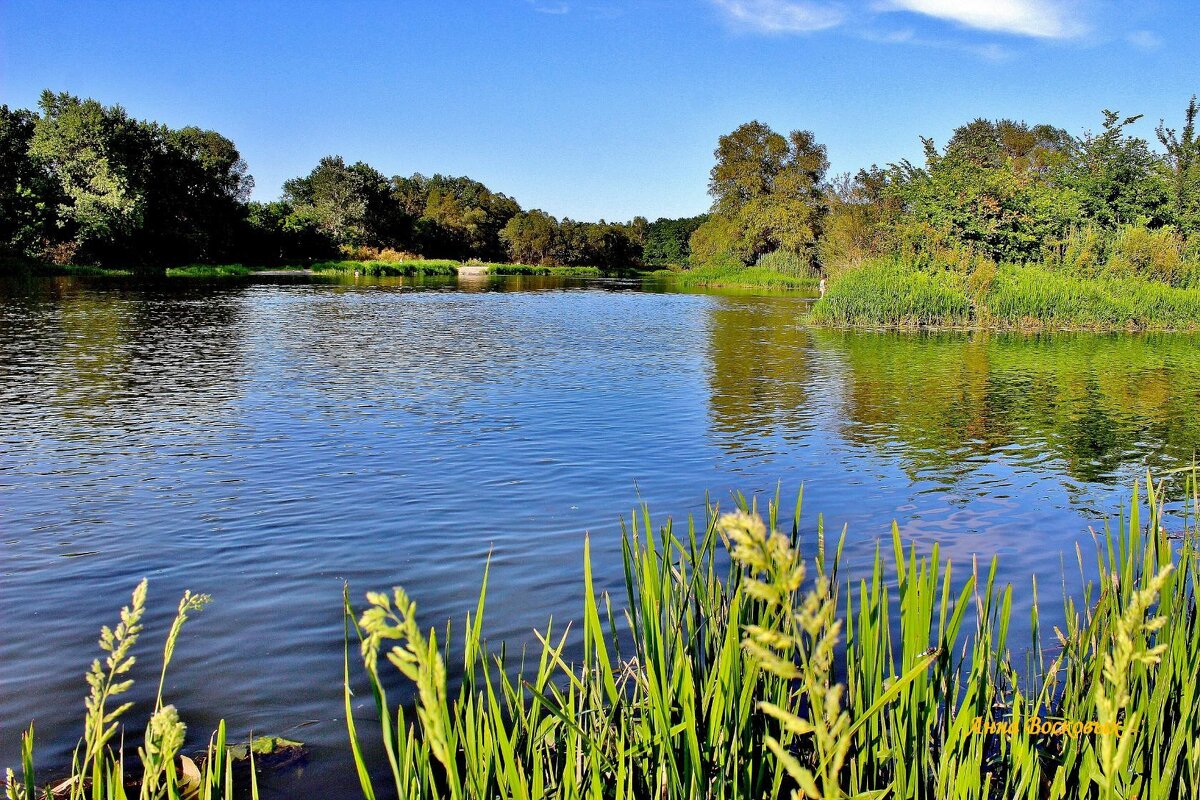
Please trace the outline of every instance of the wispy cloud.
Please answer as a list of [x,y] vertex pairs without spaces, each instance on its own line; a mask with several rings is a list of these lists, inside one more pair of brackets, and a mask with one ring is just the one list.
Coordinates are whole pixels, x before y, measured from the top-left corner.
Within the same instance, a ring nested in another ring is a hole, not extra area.
[[839,26],[846,18],[845,12],[837,5],[806,0],[712,0],[718,7],[724,10],[730,19],[738,25],[763,33],[797,33],[824,30]]
[[1158,49],[1163,43],[1161,38],[1156,34],[1150,31],[1144,30],[1138,30],[1128,33],[1125,39],[1132,45],[1140,49],[1148,51]]
[[569,4],[563,0],[526,0],[535,12],[558,15],[569,13],[570,9]]
[[877,10],[911,12],[946,20],[976,29],[1042,38],[1071,38],[1083,34],[1086,30],[1078,5],[1065,3],[1060,0],[884,0],[876,5]]

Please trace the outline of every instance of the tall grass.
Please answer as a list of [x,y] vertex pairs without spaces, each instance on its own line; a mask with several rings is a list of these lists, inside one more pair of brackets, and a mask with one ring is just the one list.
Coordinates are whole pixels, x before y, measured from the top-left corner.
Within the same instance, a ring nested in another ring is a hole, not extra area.
[[[163,704],[164,679],[185,621],[209,602],[208,596],[184,592],[164,645],[156,702],[137,749],[138,762],[126,764],[125,741],[135,741],[132,732],[126,732],[121,718],[134,705],[123,698],[133,686],[132,671],[137,660],[133,651],[142,633],[148,582],[144,580],[135,588],[129,605],[122,608],[116,628],[102,627],[99,645],[104,656],[93,661],[87,675],[89,692],[85,700],[84,732],[74,752],[68,777],[39,787],[34,765],[34,728],[32,724],[22,735],[21,776],[6,770],[5,797],[9,800],[64,798],[71,800],[178,800],[183,797],[198,800],[231,799],[234,795],[234,760],[227,745],[224,720],[209,741],[204,755],[196,761],[182,753],[187,730],[174,705]],[[251,746],[250,790],[257,800],[257,787]]]
[[815,292],[819,282],[817,278],[806,275],[785,274],[767,266],[726,265],[718,263],[679,271],[671,270],[658,270],[650,274],[655,277],[668,279],[679,288],[699,287],[752,288],[775,290],[790,290]]
[[1152,330],[1157,329],[1194,329],[1200,327],[1200,290],[1173,287],[1163,283],[1134,277],[1087,279],[1034,267],[1021,267],[1006,265],[999,270],[981,309],[981,316],[984,321],[1011,327],[1057,327]]
[[456,275],[460,262],[448,260],[436,260],[391,261],[365,261],[347,260],[318,262],[312,265],[313,272],[350,275],[354,274],[373,277],[452,276]]
[[813,306],[814,320],[834,325],[894,326],[902,327],[943,326],[963,326],[970,323],[972,316],[972,304],[960,275],[947,271],[931,272],[919,270],[897,259],[879,259],[841,274],[831,282],[824,298]]
[[[1035,581],[1028,643],[1009,642],[1014,588],[997,584],[997,561],[955,570],[935,546],[926,555],[904,547],[898,528],[864,579],[843,581],[839,570],[845,531],[832,542],[819,524],[813,542],[777,531],[778,499],[768,505],[765,520],[743,501],[732,515],[711,510],[703,527],[651,529],[648,511],[632,518],[623,541],[625,588],[623,612],[595,589],[586,545],[580,658],[566,661],[569,631],[546,628],[531,664],[486,649],[483,636],[487,574],[476,610],[465,623],[461,688],[450,692],[442,643],[418,624],[416,604],[402,589],[368,595],[366,608],[356,615],[347,596],[346,713],[353,755],[365,798],[385,793],[405,798],[1070,798],[1190,798],[1200,793],[1200,622],[1196,611],[1198,494],[1193,473],[1182,519],[1166,520],[1162,485],[1147,483],[1145,507],[1136,486],[1127,517],[1096,539],[1094,574],[1079,597],[1064,593],[1061,620],[1047,636]],[[389,786],[376,787],[351,712],[351,643],[355,645],[379,714]],[[416,709],[390,704],[380,672],[381,655],[416,688]],[[1089,567],[1081,549],[1074,556],[1082,576]]]

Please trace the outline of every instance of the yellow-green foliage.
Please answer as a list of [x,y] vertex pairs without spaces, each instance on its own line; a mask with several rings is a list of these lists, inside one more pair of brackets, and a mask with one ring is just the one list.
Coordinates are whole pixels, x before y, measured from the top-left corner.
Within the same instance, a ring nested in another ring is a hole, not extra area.
[[896,260],[878,259],[841,275],[830,282],[825,297],[813,306],[815,320],[834,325],[902,326],[961,326],[969,324],[972,314],[972,305],[964,286],[965,280],[961,274],[944,270],[933,272],[918,269]]

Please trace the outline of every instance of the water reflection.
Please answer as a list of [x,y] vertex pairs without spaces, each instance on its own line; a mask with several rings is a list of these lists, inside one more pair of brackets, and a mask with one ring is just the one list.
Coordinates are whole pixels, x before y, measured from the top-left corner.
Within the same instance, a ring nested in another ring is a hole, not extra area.
[[[640,284],[527,277],[468,281],[280,278],[269,282],[167,282],[157,285],[66,279],[0,283],[0,617],[0,720],[36,719],[48,762],[67,760],[76,735],[82,671],[93,656],[93,636],[142,575],[152,577],[151,631],[163,631],[176,594],[186,586],[217,597],[181,643],[170,693],[197,732],[226,715],[236,736],[319,719],[302,734],[317,750],[305,779],[311,796],[354,796],[340,721],[341,628],[338,610],[344,580],[359,590],[401,583],[418,599],[428,624],[461,617],[475,602],[483,563],[493,554],[488,639],[530,642],[530,627],[577,612],[582,535],[590,530],[597,582],[622,586],[618,516],[643,499],[659,514],[700,512],[705,494],[805,489],[806,507],[826,512],[833,528],[848,524],[847,572],[864,564],[894,518],[906,535],[961,560],[1001,553],[1006,576],[1022,586],[1124,499],[1128,479],[1145,469],[1188,462],[1200,441],[1200,338],[1193,336],[1045,336],[867,333],[813,329],[802,324],[803,298],[645,292]],[[0,736],[0,766],[15,762],[15,738]]]
[[899,454],[909,475],[953,481],[980,463],[978,458],[1003,457],[1025,465],[1060,471],[1075,481],[1087,483],[1124,482],[1147,468],[1164,469],[1190,462],[1200,443],[1200,423],[1194,411],[1200,398],[1200,340],[1194,336],[1061,334],[1048,335],[935,333],[911,334],[816,331],[812,332],[818,351],[831,354],[844,366],[840,432],[848,440]]

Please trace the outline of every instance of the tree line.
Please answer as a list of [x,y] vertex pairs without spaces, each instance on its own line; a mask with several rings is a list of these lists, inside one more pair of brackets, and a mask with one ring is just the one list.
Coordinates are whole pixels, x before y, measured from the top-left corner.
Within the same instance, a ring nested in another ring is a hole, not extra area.
[[234,261],[256,264],[293,263],[352,254],[368,256],[385,251],[442,259],[521,262],[538,265],[597,266],[617,272],[686,258],[691,228],[663,219],[652,223],[640,217],[628,222],[560,220],[540,210],[524,210],[516,200],[468,177],[411,175],[388,177],[365,162],[348,163],[340,156],[323,157],[309,174],[286,181],[280,201],[250,202],[253,179],[235,144],[218,132],[192,127],[178,129],[131,117],[122,107],[46,90],[36,111],[0,106],[0,250],[5,256],[44,262],[158,269],[174,264]]
[[1059,127],[1008,120],[977,119],[956,129],[943,148],[924,138],[924,164],[903,161],[828,178],[826,151],[807,130],[784,136],[753,121],[720,138],[711,175],[712,213],[689,239],[694,264],[743,266],[759,263],[793,263],[814,275],[849,268],[875,256],[896,255],[912,261],[992,263],[1049,262],[1094,277],[1134,274],[1176,282],[1184,264],[1200,261],[1200,141],[1196,133],[1197,101],[1194,96],[1184,111],[1182,128],[1171,128],[1161,121],[1155,130],[1159,149],[1130,130],[1142,118],[1104,110],[1100,131],[1074,136]]
[[46,90],[36,111],[0,106],[0,251],[8,257],[46,262],[158,268],[179,263],[296,263],[348,254],[367,256],[388,251],[431,258],[628,269],[679,266],[734,268],[758,264],[789,272],[824,274],[885,254],[914,260],[1068,263],[1080,273],[1175,271],[1180,263],[1200,261],[1200,141],[1196,134],[1197,100],[1188,103],[1181,127],[1156,126],[1157,148],[1131,131],[1140,118],[1105,110],[1099,131],[1076,136],[1052,125],[980,118],[957,128],[943,148],[924,138],[924,163],[898,162],[831,177],[826,150],[808,130],[783,135],[755,120],[719,138],[708,186],[714,201],[708,214],[680,219],[583,222],[522,208],[516,200],[466,176],[387,176],[368,164],[328,155],[306,175],[285,182],[278,202],[250,202],[253,179],[234,142],[217,132],[190,126],[177,129],[132,117],[122,107]]

